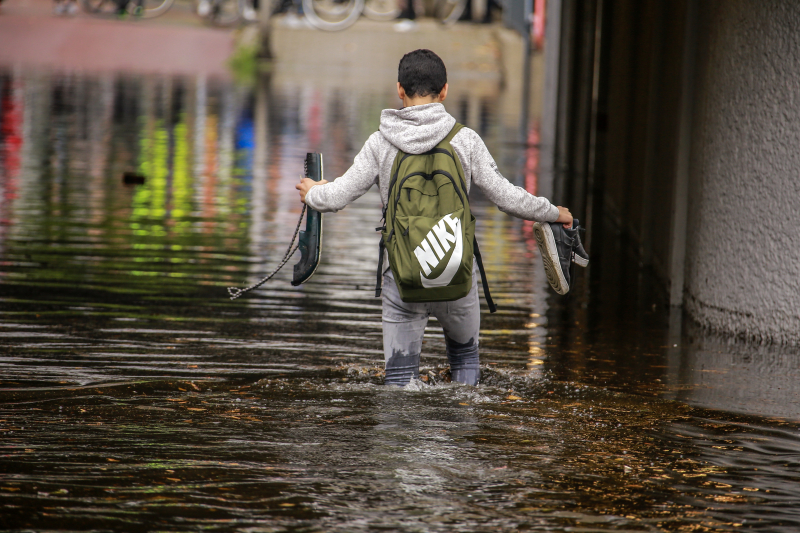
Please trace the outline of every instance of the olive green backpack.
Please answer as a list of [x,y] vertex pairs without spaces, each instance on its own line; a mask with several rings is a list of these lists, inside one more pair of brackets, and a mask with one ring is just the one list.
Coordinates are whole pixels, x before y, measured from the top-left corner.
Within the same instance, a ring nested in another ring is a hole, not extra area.
[[465,297],[472,288],[473,256],[477,260],[486,299],[491,313],[497,310],[491,297],[475,235],[475,219],[471,214],[462,165],[450,142],[463,125],[457,123],[450,132],[436,147],[422,154],[407,154],[399,150],[392,167],[388,201],[383,211],[384,227],[378,228],[382,233],[377,277],[376,296],[380,296],[384,253],[385,248],[401,298],[405,302],[450,301]]

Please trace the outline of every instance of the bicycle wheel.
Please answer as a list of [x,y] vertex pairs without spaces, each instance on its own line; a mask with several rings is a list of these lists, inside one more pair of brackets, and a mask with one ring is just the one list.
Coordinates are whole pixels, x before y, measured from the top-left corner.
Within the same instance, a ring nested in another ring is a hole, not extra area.
[[142,9],[140,13],[139,13],[142,18],[154,18],[168,11],[174,2],[174,0],[135,0],[128,3],[128,11],[133,14],[137,14],[136,8],[141,7]]
[[465,11],[467,4],[467,0],[436,0],[434,7],[434,16],[444,24],[452,24],[459,20]]
[[304,14],[308,21],[316,28],[327,31],[337,31],[342,30],[352,25],[359,17],[364,7],[364,0],[302,0]]
[[398,0],[365,0],[363,11],[364,15],[371,20],[382,21],[395,20],[401,12],[401,9]]
[[152,18],[160,15],[167,11],[172,5],[175,0],[134,0],[128,1],[106,0],[82,0],[82,4],[85,11],[97,14],[101,13],[112,14],[127,14],[144,18]]

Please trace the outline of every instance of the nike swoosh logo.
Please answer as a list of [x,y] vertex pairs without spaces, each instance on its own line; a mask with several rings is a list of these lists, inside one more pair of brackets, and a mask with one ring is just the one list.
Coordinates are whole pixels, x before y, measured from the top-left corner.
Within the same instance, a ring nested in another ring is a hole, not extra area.
[[452,254],[443,272],[437,278],[431,279],[426,278],[423,272],[420,272],[421,282],[424,288],[444,287],[448,286],[459,269],[462,261],[463,251],[463,240],[461,228],[461,220],[458,218],[451,218],[452,212],[442,218],[447,224],[453,232],[456,240]]

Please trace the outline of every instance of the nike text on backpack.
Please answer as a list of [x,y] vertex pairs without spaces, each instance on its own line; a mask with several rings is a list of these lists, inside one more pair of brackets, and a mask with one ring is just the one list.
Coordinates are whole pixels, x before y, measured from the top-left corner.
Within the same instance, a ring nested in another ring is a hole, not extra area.
[[450,132],[436,147],[422,154],[407,154],[399,151],[393,163],[388,201],[382,214],[386,225],[378,229],[382,231],[377,278],[376,297],[381,295],[384,248],[387,252],[391,269],[401,297],[404,302],[450,301],[465,297],[472,288],[473,255],[477,261],[488,306],[493,313],[496,309],[491,297],[475,235],[475,220],[471,213],[461,163],[449,142],[463,126],[457,123]]

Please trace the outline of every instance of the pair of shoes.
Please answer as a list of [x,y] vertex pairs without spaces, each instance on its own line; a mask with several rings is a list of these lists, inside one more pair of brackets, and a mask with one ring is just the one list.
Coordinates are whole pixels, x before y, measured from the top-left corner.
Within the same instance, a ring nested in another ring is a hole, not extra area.
[[533,227],[534,234],[539,248],[548,282],[558,294],[565,294],[570,290],[571,277],[571,264],[574,263],[582,267],[588,266],[589,258],[581,242],[579,232],[584,230],[579,225],[579,221],[574,218],[572,228],[567,229],[560,223],[535,223]]

